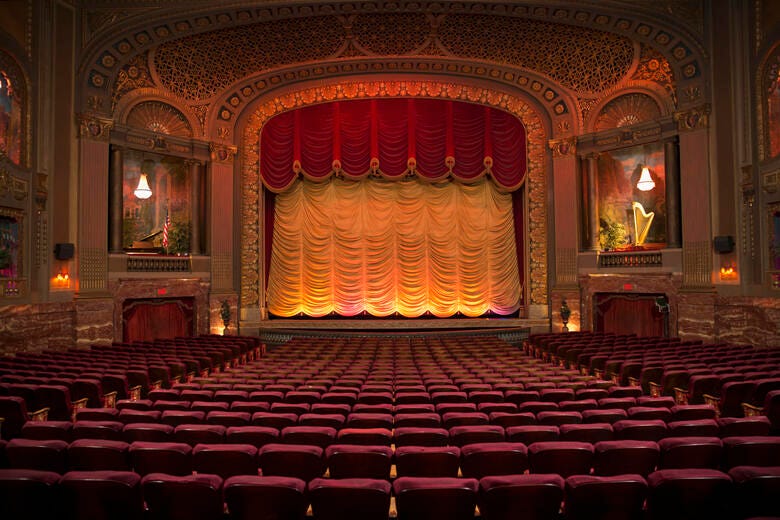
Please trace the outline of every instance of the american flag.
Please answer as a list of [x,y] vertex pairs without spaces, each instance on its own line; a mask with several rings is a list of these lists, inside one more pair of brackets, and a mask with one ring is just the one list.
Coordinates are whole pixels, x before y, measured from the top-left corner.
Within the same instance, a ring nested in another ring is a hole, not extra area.
[[166,215],[162,233],[163,233],[162,240],[162,244],[163,248],[167,249],[169,244],[169,238],[168,236],[170,224],[170,219],[167,209],[166,211]]

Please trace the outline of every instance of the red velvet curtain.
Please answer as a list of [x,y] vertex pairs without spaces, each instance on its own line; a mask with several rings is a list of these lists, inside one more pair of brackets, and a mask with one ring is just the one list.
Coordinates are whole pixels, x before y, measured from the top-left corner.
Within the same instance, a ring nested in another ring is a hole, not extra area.
[[449,100],[389,98],[385,99],[341,101],[309,106],[275,116],[263,127],[260,138],[260,173],[265,186],[276,193],[286,190],[300,173],[312,180],[325,180],[336,172],[355,179],[375,172],[388,178],[400,178],[411,173],[429,180],[444,179],[451,173],[455,178],[464,181],[472,181],[489,173],[503,190],[516,190],[521,184],[526,171],[526,139],[524,127],[514,115],[491,107]]
[[617,334],[635,334],[641,337],[665,335],[665,321],[668,315],[660,312],[654,302],[659,295],[597,294],[595,300],[596,314],[595,327],[597,332],[609,332]]
[[151,341],[157,339],[166,339],[192,335],[193,309],[192,298],[175,300],[138,300],[125,303],[123,314],[123,341],[127,342],[138,341]]

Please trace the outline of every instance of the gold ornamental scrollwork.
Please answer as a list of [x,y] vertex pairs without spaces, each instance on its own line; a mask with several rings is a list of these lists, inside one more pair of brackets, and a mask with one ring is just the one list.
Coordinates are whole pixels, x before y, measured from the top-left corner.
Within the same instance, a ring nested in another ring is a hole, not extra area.
[[81,138],[97,141],[101,141],[108,142],[110,135],[110,131],[113,127],[113,121],[108,119],[99,118],[81,113],[78,117],[79,127],[79,134]]
[[11,195],[14,200],[19,201],[23,201],[28,197],[29,191],[29,181],[14,176],[10,174],[4,169],[0,169],[0,198]]
[[690,110],[676,112],[674,115],[675,121],[677,121],[679,131],[690,131],[707,128],[709,125],[709,115],[711,111],[711,107],[710,104],[705,104],[700,106],[689,109]]
[[575,136],[551,140],[549,140],[548,145],[553,154],[553,158],[558,158],[570,156],[576,154],[576,147],[577,141]]
[[221,163],[229,163],[233,161],[235,156],[237,153],[237,146],[225,145],[211,142],[209,146],[210,150],[211,159],[216,162]]
[[259,305],[261,268],[259,264],[262,232],[262,219],[259,208],[262,195],[262,184],[259,175],[259,149],[260,133],[264,124],[277,114],[312,104],[343,99],[364,99],[390,97],[408,97],[449,99],[483,104],[504,110],[516,116],[524,124],[527,134],[528,166],[525,185],[528,203],[528,222],[529,254],[526,260],[526,285],[529,289],[527,303],[546,306],[548,269],[547,244],[547,177],[545,153],[547,137],[541,117],[523,98],[497,90],[442,81],[414,81],[392,80],[388,81],[365,81],[313,86],[300,90],[266,98],[252,114],[243,130],[241,150],[241,221],[241,305],[247,307]]

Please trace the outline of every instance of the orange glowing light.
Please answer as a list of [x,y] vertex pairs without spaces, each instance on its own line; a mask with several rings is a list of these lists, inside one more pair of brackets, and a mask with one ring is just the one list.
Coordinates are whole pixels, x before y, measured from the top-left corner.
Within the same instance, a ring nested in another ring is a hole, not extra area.
[[61,288],[70,288],[70,278],[68,272],[59,272],[54,278],[54,286]]
[[736,280],[738,276],[738,273],[735,266],[731,265],[732,266],[725,266],[720,268],[720,280]]

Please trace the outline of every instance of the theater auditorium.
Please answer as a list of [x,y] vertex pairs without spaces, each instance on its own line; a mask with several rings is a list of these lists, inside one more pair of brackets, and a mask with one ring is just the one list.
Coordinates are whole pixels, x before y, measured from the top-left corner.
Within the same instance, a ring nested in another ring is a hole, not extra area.
[[7,0],[0,3],[0,518],[12,520],[478,520],[541,519],[552,520],[780,520],[780,78],[780,6],[770,0],[231,0]]

